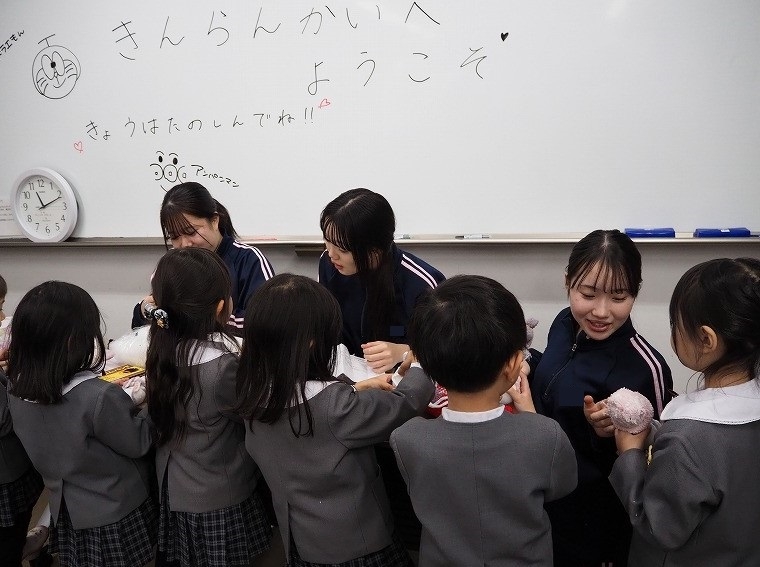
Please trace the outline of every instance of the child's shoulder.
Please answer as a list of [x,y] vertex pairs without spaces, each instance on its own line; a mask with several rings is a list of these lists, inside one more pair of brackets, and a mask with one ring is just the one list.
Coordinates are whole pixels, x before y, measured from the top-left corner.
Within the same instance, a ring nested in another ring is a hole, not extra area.
[[391,434],[391,439],[407,440],[414,441],[427,437],[436,436],[436,432],[439,432],[447,426],[442,417],[433,418],[418,416],[407,421],[394,430]]

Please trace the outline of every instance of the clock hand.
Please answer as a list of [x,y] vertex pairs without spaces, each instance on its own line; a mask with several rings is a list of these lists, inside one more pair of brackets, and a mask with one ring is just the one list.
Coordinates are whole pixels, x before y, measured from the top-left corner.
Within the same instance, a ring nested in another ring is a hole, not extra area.
[[40,193],[35,192],[36,195],[40,203],[41,207],[39,207],[40,209],[45,207],[46,206],[43,202],[39,194]]
[[44,209],[45,208],[57,200],[62,198],[62,195],[59,195],[59,196],[47,203],[43,205],[40,209]]

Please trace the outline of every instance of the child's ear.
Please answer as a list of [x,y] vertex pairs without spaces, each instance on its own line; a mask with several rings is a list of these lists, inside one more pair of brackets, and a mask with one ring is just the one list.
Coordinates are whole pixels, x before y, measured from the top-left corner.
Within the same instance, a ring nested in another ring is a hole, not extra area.
[[698,336],[700,348],[700,352],[703,354],[713,354],[720,346],[720,342],[718,337],[714,330],[710,327],[702,324],[698,331]]
[[507,389],[511,387],[516,381],[519,375],[524,357],[522,351],[517,351],[506,361],[502,369],[502,372],[508,384]]
[[218,319],[222,314],[223,313],[227,302],[220,298],[219,303],[216,304],[216,315]]

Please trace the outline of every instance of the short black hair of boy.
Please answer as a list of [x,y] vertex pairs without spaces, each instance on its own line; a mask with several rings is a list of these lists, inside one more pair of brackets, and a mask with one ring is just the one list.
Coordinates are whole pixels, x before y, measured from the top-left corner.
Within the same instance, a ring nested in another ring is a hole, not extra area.
[[0,299],[4,298],[7,294],[7,284],[3,277],[0,274]]
[[425,372],[435,381],[449,390],[468,393],[481,391],[493,384],[504,364],[517,352],[526,348],[527,334],[523,310],[514,295],[498,282],[488,277],[473,275],[458,275],[447,280],[421,298],[414,310],[408,329],[409,344]]

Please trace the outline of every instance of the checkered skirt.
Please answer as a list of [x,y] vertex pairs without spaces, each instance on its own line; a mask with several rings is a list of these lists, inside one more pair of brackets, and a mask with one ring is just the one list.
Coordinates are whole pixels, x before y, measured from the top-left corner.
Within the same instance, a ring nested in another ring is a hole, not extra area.
[[0,485],[0,527],[12,527],[18,519],[18,515],[28,512],[36,503],[42,491],[44,484],[41,477],[34,468],[30,467],[20,478],[14,481]]
[[298,554],[296,546],[291,538],[291,555],[288,567],[414,567],[414,564],[404,546],[399,536],[395,532],[393,538],[393,542],[388,546],[376,552],[344,562],[336,564],[325,564],[313,563],[302,560]]
[[51,551],[59,554],[60,565],[85,565],[89,567],[133,567],[145,565],[153,559],[153,549],[157,540],[158,518],[158,507],[152,498],[148,498],[141,505],[117,522],[103,526],[77,530],[73,528],[65,502],[62,500],[58,520],[51,531]]
[[209,512],[197,513],[170,511],[168,492],[166,488],[162,491],[158,546],[168,562],[176,561],[183,567],[247,567],[253,558],[269,549],[272,538],[272,529],[264,505],[258,493],[253,493],[249,498],[238,504]]

